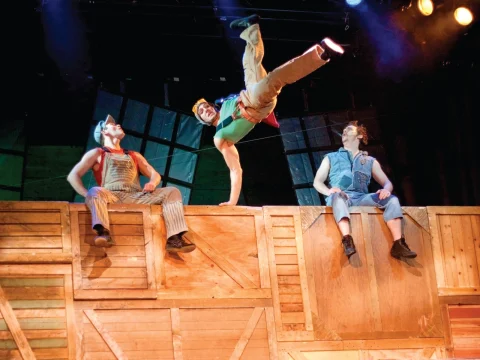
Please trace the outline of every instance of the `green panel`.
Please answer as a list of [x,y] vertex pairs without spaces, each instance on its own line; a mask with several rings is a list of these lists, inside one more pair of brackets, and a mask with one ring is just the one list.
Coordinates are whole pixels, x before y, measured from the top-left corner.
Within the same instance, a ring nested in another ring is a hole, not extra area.
[[82,158],[84,149],[83,147],[60,146],[30,146],[28,150],[24,187],[24,195],[23,200],[46,201],[71,201],[74,195],[74,191],[70,184],[66,181],[66,177],[78,161]]
[[0,185],[4,185],[16,187],[21,187],[22,180],[23,160],[23,156],[4,154],[0,153],[0,169],[3,169],[0,172]]
[[[206,151],[198,151],[197,167],[194,182],[194,187],[191,196],[189,205],[218,205],[219,203],[228,201],[230,194],[230,174],[222,155],[216,148],[212,148],[211,144],[203,145],[201,149]],[[245,205],[245,202],[242,190],[239,200],[238,205]]]
[[21,195],[20,191],[12,191],[1,189],[0,190],[0,201],[17,201],[21,200]]
[[126,129],[132,130],[141,133],[143,133],[145,129],[145,126],[149,109],[149,105],[135,100],[129,99],[127,102],[126,108],[122,123],[122,127]]
[[25,151],[25,135],[24,122],[23,118],[19,119],[2,119],[2,123],[0,131],[0,149],[14,150],[19,151]]

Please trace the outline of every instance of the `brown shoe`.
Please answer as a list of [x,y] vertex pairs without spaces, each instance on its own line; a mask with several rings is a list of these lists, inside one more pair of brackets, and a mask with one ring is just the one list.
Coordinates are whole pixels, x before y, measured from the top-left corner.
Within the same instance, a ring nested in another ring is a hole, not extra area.
[[91,245],[98,247],[105,247],[109,248],[116,244],[114,240],[111,237],[108,229],[104,228],[102,225],[98,224],[94,226],[94,228],[95,232],[99,235],[92,240],[87,241],[85,241]]
[[185,253],[190,252],[196,249],[196,245],[192,243],[188,243],[183,239],[181,235],[173,235],[167,240],[166,247],[166,251],[174,253],[176,253],[180,252]]

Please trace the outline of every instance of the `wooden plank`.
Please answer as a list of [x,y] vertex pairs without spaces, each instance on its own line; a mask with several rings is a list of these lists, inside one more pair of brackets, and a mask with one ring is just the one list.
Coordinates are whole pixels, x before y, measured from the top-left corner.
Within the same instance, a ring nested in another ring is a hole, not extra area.
[[442,318],[442,322],[443,326],[445,342],[445,348],[446,352],[449,357],[453,357],[454,353],[453,352],[453,345],[451,329],[450,325],[450,321],[448,305],[441,305],[440,310]]
[[374,327],[375,331],[382,331],[381,315],[380,310],[380,305],[378,293],[378,288],[376,279],[375,264],[373,252],[373,247],[372,240],[370,235],[370,231],[369,216],[367,213],[362,213],[361,216],[363,235],[365,246],[365,252],[367,261],[368,273],[369,275],[370,293],[372,301],[372,310],[374,323]]
[[81,300],[110,299],[156,299],[157,295],[156,291],[152,289],[138,289],[131,290],[117,289],[105,290],[95,289],[89,290],[76,290],[74,294],[75,300]]
[[304,233],[318,220],[321,215],[325,213],[325,206],[302,206],[301,205],[300,210],[302,225],[302,233]]
[[0,201],[0,211],[10,211],[35,210],[39,210],[43,212],[59,210],[60,206],[64,204],[68,204],[68,202],[62,201],[19,201]]
[[62,204],[60,209],[61,225],[61,230],[63,250],[64,253],[71,253],[72,242],[71,241],[71,230],[70,217],[69,208],[67,204]]
[[445,266],[444,262],[442,241],[440,233],[439,222],[438,218],[435,212],[428,206],[427,209],[429,220],[431,239],[431,243],[434,260],[434,264],[436,276],[437,284],[438,287],[446,287]]
[[153,230],[152,236],[153,236],[154,249],[155,253],[155,269],[156,283],[157,289],[165,288],[166,283],[165,262],[165,244],[164,239],[166,239],[166,234],[164,230],[164,221],[162,216],[160,215],[162,207],[160,206],[152,206],[151,211]]
[[39,236],[61,236],[61,224],[0,224],[0,234],[3,234],[5,236],[32,236],[33,234]]
[[478,216],[470,216],[471,225],[472,229],[473,241],[473,245],[475,249],[476,258],[477,266],[477,270],[480,277],[480,216],[476,215]]
[[191,288],[187,289],[162,289],[157,291],[158,297],[164,299],[192,299],[190,300],[208,298],[235,298],[239,299],[246,298],[268,299],[272,297],[271,293],[271,289],[224,289],[220,288],[208,289]]
[[207,214],[213,216],[219,215],[248,216],[262,215],[262,207],[234,206],[224,206],[198,205],[190,205],[184,207],[186,216],[199,215],[203,215]]
[[24,254],[21,253],[17,254],[0,254],[0,264],[54,264],[58,263],[67,264],[72,263],[73,257],[71,253],[56,253],[48,254],[50,253],[38,254]]
[[439,296],[476,296],[480,295],[480,288],[474,287],[449,288],[438,287],[438,292]]
[[433,213],[441,215],[480,215],[480,206],[427,206],[427,211]]
[[70,216],[71,229],[72,247],[72,254],[73,258],[72,265],[72,274],[74,294],[76,298],[76,291],[82,289],[82,276],[81,253],[80,247],[79,224],[79,214],[75,211],[71,211]]
[[76,343],[76,334],[75,317],[75,313],[73,299],[73,288],[72,279],[71,275],[64,275],[65,293],[65,303],[66,317],[67,327],[68,341],[69,359],[75,359],[77,351],[76,346],[81,345]]
[[407,214],[419,225],[428,233],[430,233],[429,219],[428,216],[427,208],[425,207],[402,207],[403,212]]
[[60,224],[60,212],[55,211],[55,212],[26,211],[10,211],[8,212],[0,212],[0,223],[5,224]]
[[190,299],[163,299],[159,298],[155,300],[131,300],[127,299],[111,300],[84,300],[75,303],[75,307],[82,310],[87,309],[165,309],[169,308],[202,309],[239,308],[264,307],[272,307],[272,303],[271,299],[255,299],[250,298],[240,299],[236,298],[226,299],[200,298],[193,301]]
[[265,224],[264,219],[262,215],[255,215],[255,227],[257,243],[258,259],[259,265],[260,283],[262,288],[270,288],[271,286],[269,270],[269,266],[267,244],[266,239],[265,228]]
[[7,265],[9,264],[0,266],[0,275],[10,276],[15,275],[41,275],[48,274],[50,275],[71,274],[72,270],[70,265],[62,264],[50,265]]
[[84,327],[83,320],[84,316],[83,311],[79,310],[75,310],[75,329],[76,351],[76,357],[73,359],[84,359],[85,350],[84,333]]
[[24,334],[23,333],[19,323],[13,312],[13,310],[8,301],[5,295],[2,287],[0,285],[0,312],[5,320],[6,323],[22,356],[23,360],[35,360],[36,358]]
[[256,284],[255,284],[237,268],[226,259],[222,254],[212,247],[199,235],[193,230],[189,228],[189,230],[184,236],[197,246],[197,250],[199,250],[209,258],[238,284],[246,289],[252,289],[257,288]]
[[476,295],[462,295],[444,296],[440,297],[439,300],[440,304],[445,304],[458,305],[462,304],[467,305],[473,305],[477,304],[480,305],[480,294]]
[[182,345],[182,339],[180,321],[180,314],[178,308],[172,308],[170,312],[171,318],[171,323],[172,337],[174,353],[174,360],[183,360]]
[[274,311],[272,307],[265,307],[266,320],[267,332],[269,348],[270,360],[277,360],[278,358],[277,342],[275,324]]
[[[110,224],[115,224],[142,225],[143,223],[143,212],[113,212],[113,211],[109,214],[109,218]],[[92,225],[92,218],[90,212],[79,212],[79,224],[83,225],[85,224]]]
[[305,322],[305,329],[308,331],[313,331],[313,327],[312,316],[308,284],[308,280],[307,275],[302,233],[301,218],[299,208],[296,208],[296,211],[294,213],[295,235],[297,248],[298,266],[303,302]]
[[275,322],[277,335],[278,340],[278,332],[283,330],[281,318],[280,299],[278,285],[278,281],[276,269],[274,246],[272,232],[271,216],[270,213],[271,207],[266,207],[268,208],[264,208],[264,219],[266,235],[268,256],[269,258],[269,265],[271,285],[271,289],[273,305]]
[[98,332],[102,338],[118,360],[128,360],[127,356],[123,353],[122,349],[105,328],[96,315],[94,310],[84,310],[85,314]]
[[16,249],[25,249],[24,253],[31,250],[44,249],[62,249],[62,237],[60,236],[0,236],[0,248],[5,249],[13,248]]
[[262,314],[263,314],[264,308],[255,308],[239,340],[238,341],[230,358],[230,360],[239,360],[243,353],[246,347],[248,342],[252,335]]
[[153,229],[152,220],[150,215],[150,211],[146,212],[146,210],[143,214],[143,223],[144,231],[145,247],[146,269],[147,283],[148,289],[156,290],[156,285],[155,262],[155,248],[153,238]]

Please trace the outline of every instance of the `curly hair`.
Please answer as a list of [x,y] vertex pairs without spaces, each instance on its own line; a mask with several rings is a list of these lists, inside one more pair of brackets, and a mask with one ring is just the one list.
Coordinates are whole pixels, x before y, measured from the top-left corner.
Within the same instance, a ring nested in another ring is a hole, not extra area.
[[365,146],[366,145],[368,144],[368,133],[366,127],[362,125],[358,125],[358,121],[356,120],[352,121],[350,121],[347,126],[354,126],[358,129],[357,130],[358,135],[362,135],[363,136],[361,140]]

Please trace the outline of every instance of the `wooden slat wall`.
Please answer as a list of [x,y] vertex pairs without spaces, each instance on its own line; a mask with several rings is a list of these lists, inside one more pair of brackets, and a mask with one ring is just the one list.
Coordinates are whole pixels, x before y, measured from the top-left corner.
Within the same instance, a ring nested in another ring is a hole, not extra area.
[[408,215],[405,215],[405,234],[410,247],[418,253],[418,257],[413,260],[400,261],[392,258],[389,253],[392,244],[392,240],[381,211],[371,208],[353,208],[351,214],[352,235],[358,252],[349,259],[344,255],[340,234],[330,208],[316,209],[306,208],[301,210],[303,221],[303,236],[315,335],[315,339],[327,341],[340,341],[357,340],[425,338],[437,339],[443,336],[439,303],[435,285],[435,276],[429,234]]
[[[0,313],[0,359],[24,359],[22,355],[32,351],[36,359],[74,359],[76,345],[74,337],[73,306],[71,271],[70,265],[0,265],[0,279],[1,297],[5,297],[8,302],[8,309],[2,307]],[[9,322],[12,320],[20,326],[21,337],[25,337],[28,343],[27,349],[20,348],[13,332],[18,330],[10,328]]]
[[298,207],[264,207],[265,224],[270,260],[270,270],[277,336],[278,341],[290,341],[313,340],[313,329],[308,286],[304,255],[300,213]]
[[[152,239],[152,227],[150,223],[150,206],[146,205],[116,206],[111,206],[110,210],[111,234],[117,244],[110,248],[98,248],[85,243],[85,239],[93,239],[96,235],[92,228],[91,216],[84,205],[72,204],[70,210],[74,242],[73,247],[74,286],[76,299],[106,298],[155,298],[156,287],[153,261],[153,242],[146,239]],[[147,253],[147,247],[152,250]]]
[[429,220],[432,236],[432,246],[434,251],[436,275],[439,295],[444,296],[480,296],[480,207],[428,207]]
[[[197,244],[197,250],[187,254],[171,255],[165,252],[165,229],[160,206],[116,204],[110,207],[112,230],[118,245],[105,251],[84,244],[84,238],[93,236],[89,211],[83,204],[27,202],[0,202],[0,285],[8,306],[0,306],[0,359],[27,359],[30,350],[37,359],[331,359],[440,359],[452,357],[477,358],[480,339],[477,329],[480,275],[480,207],[405,208],[407,243],[419,254],[415,260],[399,261],[388,256],[392,240],[380,211],[372,208],[352,208],[352,226],[358,253],[348,261],[343,253],[338,230],[329,207],[242,207],[186,206],[185,213],[190,230],[188,237]],[[23,349],[22,335],[28,345]]]
[[38,263],[71,262],[71,245],[68,203],[56,202],[0,202],[0,263]]
[[480,305],[472,305],[470,306],[449,306],[449,314],[452,340],[454,351],[455,358],[461,358],[476,359],[480,358]]
[[[186,236],[198,246],[195,251],[184,254],[173,254],[165,253],[165,232],[163,221],[161,231],[154,231],[154,240],[159,246],[156,257],[164,260],[162,264],[156,266],[157,274],[161,274],[161,278],[157,280],[159,298],[181,298],[188,299],[211,298],[271,298],[269,287],[268,260],[264,245],[265,239],[262,209],[258,208],[195,206],[185,207],[185,213],[189,231]],[[161,214],[161,206],[152,206],[152,214]]]

